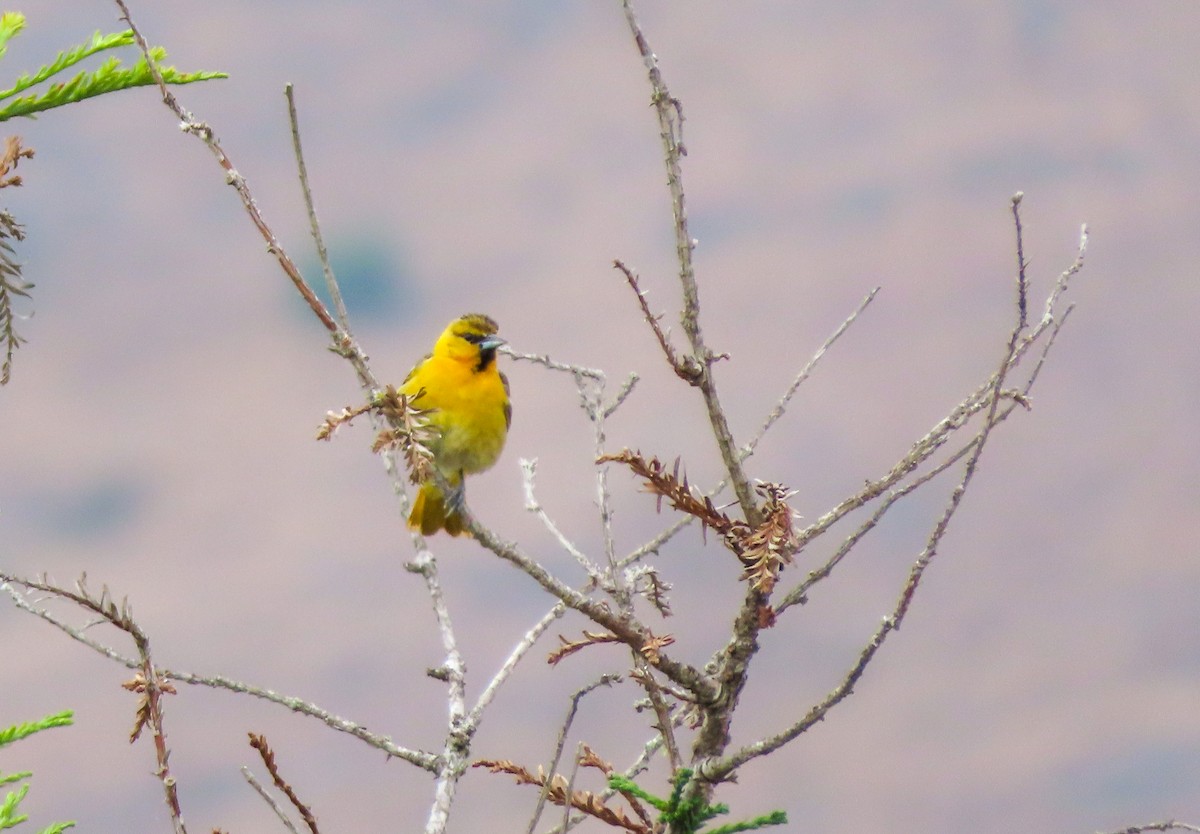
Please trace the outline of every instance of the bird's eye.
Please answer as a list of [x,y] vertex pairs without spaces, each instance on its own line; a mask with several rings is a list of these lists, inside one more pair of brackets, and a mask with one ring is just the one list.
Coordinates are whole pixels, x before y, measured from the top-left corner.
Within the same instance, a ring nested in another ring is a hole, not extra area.
[[478,344],[483,340],[484,336],[477,333],[469,332],[461,335],[462,338],[473,344]]

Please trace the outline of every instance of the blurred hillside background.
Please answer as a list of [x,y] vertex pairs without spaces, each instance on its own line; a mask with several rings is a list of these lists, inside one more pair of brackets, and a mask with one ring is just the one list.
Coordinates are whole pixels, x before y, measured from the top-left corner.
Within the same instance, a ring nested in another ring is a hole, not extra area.
[[[884,470],[996,366],[1012,320],[1015,261],[1009,196],[1021,189],[1034,312],[1090,227],[1089,260],[1066,298],[1077,306],[1034,393],[1032,414],[1018,414],[998,431],[910,616],[846,704],[776,758],[749,767],[727,797],[737,819],[782,806],[796,832],[1092,832],[1174,817],[1200,823],[1200,570],[1196,505],[1200,490],[1200,63],[1200,10],[1190,1],[730,3],[641,0],[639,17],[687,118],[685,172],[707,341],[730,356],[718,378],[736,437],[748,438],[810,355],[876,284],[881,294],[832,352],[750,463],[751,474],[799,489],[793,504],[810,520]],[[164,666],[239,678],[313,700],[409,746],[440,746],[444,687],[423,674],[442,657],[422,584],[401,569],[412,550],[365,425],[313,442],[324,412],[360,401],[353,376],[284,279],[203,145],[182,133],[153,90],[143,88],[4,126],[38,151],[3,201],[29,231],[17,253],[36,287],[12,381],[0,395],[0,566],[69,583],[82,572],[130,600]],[[654,309],[678,316],[669,205],[646,77],[617,2],[136,2],[134,19],[180,70],[226,70],[231,79],[177,89],[183,105],[212,125],[287,249],[318,279],[292,155],[282,86],[294,82],[316,205],[360,337],[379,377],[398,382],[453,315],[487,311],[516,348],[644,379],[609,425],[609,444],[683,460],[694,484],[714,483],[720,470],[698,397],[670,375],[612,260],[637,268]],[[126,744],[134,707],[121,670],[12,606],[0,603],[0,643],[6,648],[0,725],[74,707],[78,724],[4,750],[0,767],[35,771],[27,808],[40,824],[67,818],[98,834],[169,829],[148,743]],[[430,802],[430,779],[310,720],[221,693],[186,689],[168,702],[167,726],[186,819],[195,830],[270,831],[277,823],[237,770],[258,763],[244,732],[264,732],[325,831],[419,830]],[[836,685],[886,612],[950,489],[946,483],[896,511],[873,541],[766,638],[738,738],[775,729]],[[538,495],[560,526],[592,553],[598,546],[590,431],[569,378],[509,360],[515,403],[513,432],[501,463],[471,484],[471,505],[485,522],[570,578],[578,569],[524,510],[518,459],[539,458]],[[549,602],[527,578],[467,542],[434,540],[475,693]],[[567,693],[628,661],[602,648],[550,670],[533,655],[486,719],[474,752],[533,765],[548,758]],[[662,556],[685,660],[707,657],[741,593],[737,566],[688,530]],[[123,28],[105,0],[34,0],[0,70],[10,80],[93,33]],[[523,831],[536,792],[477,771],[465,777],[452,831]],[[628,689],[585,701],[577,734],[621,765],[638,752],[648,719],[627,717]],[[619,543],[634,548],[666,523],[627,472],[612,471]],[[804,553],[784,588],[829,552]]]

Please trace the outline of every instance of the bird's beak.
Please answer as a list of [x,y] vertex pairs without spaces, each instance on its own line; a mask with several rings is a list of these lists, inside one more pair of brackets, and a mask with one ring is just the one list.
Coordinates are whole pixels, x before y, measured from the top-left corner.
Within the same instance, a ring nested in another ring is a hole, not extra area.
[[480,350],[486,351],[495,349],[502,345],[507,344],[506,340],[498,336],[493,336],[484,337],[484,339],[478,343]]

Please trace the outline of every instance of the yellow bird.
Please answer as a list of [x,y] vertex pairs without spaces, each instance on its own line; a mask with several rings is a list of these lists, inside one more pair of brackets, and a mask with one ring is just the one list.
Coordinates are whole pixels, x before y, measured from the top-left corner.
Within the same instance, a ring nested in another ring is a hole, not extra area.
[[428,412],[426,418],[438,435],[430,444],[434,465],[453,490],[446,497],[433,479],[426,480],[419,489],[407,523],[427,537],[442,528],[455,537],[463,531],[462,507],[465,493],[463,475],[481,472],[491,467],[501,454],[512,418],[507,377],[497,369],[496,349],[506,341],[497,335],[498,327],[494,320],[483,314],[466,314],[451,322],[436,341],[432,351],[409,372],[401,388],[414,407]]

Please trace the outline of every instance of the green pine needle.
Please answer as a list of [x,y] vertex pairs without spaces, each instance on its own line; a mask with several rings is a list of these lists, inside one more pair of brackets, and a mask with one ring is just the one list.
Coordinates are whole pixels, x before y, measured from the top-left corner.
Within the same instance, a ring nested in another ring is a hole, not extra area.
[[[32,75],[26,73],[19,76],[12,88],[0,92],[0,99],[6,99],[35,85],[101,51],[131,45],[135,42],[131,29],[126,31],[105,36],[98,31],[94,33],[90,42],[59,53],[53,62],[42,67]],[[0,30],[4,27],[0,20]]]
[[618,774],[609,775],[609,787],[623,794],[631,795],[646,802],[661,812],[666,812],[671,808],[670,801],[651,795],[631,780]]
[[[609,777],[609,787],[625,795],[635,797],[648,803],[661,812],[660,821],[670,824],[670,831],[686,834],[696,834],[704,823],[717,816],[728,813],[728,806],[723,804],[708,805],[697,798],[687,802],[683,798],[684,790],[693,774],[690,769],[682,768],[675,775],[670,797],[665,799],[651,795],[631,780],[623,776],[614,774]],[[744,822],[727,824],[701,833],[704,834],[736,834],[740,832],[757,830],[769,826],[787,823],[786,812],[776,811]]]
[[[106,35],[96,31],[88,42],[60,52],[52,62],[43,66],[34,73],[20,75],[10,89],[0,91],[0,101],[19,96],[0,109],[0,122],[19,116],[30,116],[43,111],[107,93],[156,83],[143,55],[133,66],[123,66],[119,57],[110,57],[95,70],[80,72],[67,82],[54,83],[45,91],[24,96],[20,94],[100,52],[131,46],[136,42],[132,29]],[[167,56],[163,47],[151,47],[150,54],[165,83],[176,85],[229,77],[224,72],[185,73],[161,63]],[[25,17],[19,13],[7,12],[0,16],[0,58],[5,54],[8,42],[25,27]]]
[[28,819],[28,815],[18,813],[18,806],[25,797],[29,789],[29,784],[25,783],[15,791],[7,794],[3,803],[0,803],[0,830],[11,828]]
[[7,43],[23,29],[25,25],[25,19],[22,14],[15,12],[4,12],[0,17],[0,57],[3,57],[7,49]]
[[45,828],[37,834],[60,834],[64,831],[75,826],[75,822],[56,823]]
[[[0,785],[24,782],[6,795],[0,805],[0,831],[12,828],[28,819],[28,815],[20,812],[19,806],[28,793],[31,784],[27,781],[33,774],[29,772],[20,772],[12,774],[0,774]],[[0,729],[0,748],[47,729],[73,724],[73,711],[67,710],[32,722],[23,723]],[[74,822],[53,823],[37,834],[59,834],[69,828],[74,827]],[[0,44],[4,37],[5,16],[0,16]]]
[[0,729],[0,748],[13,742],[50,728],[71,725],[73,721],[73,713],[70,709],[59,713],[48,716],[37,721],[15,725],[4,729]]
[[703,834],[735,834],[746,831],[758,830],[770,826],[787,824],[787,814],[782,811],[775,811],[745,822],[728,824],[703,832]]
[[[0,109],[0,122],[19,116],[31,116],[37,113],[108,93],[140,86],[149,86],[157,83],[143,56],[132,66],[124,66],[116,56],[107,59],[94,71],[82,71],[66,82],[55,83],[42,93],[18,97]],[[165,83],[178,85],[229,77],[223,72],[205,72],[183,73],[173,67],[159,64],[167,55],[162,47],[153,47],[150,52]],[[67,60],[60,68],[44,67],[32,76],[22,76],[13,88],[0,93],[0,100],[8,98],[53,75],[75,62]],[[123,41],[115,40],[120,36],[110,36],[110,40],[104,40],[101,47],[106,49],[116,45],[124,45]],[[71,56],[67,53],[60,53],[60,59]],[[90,50],[91,45],[80,49]]]
[[[21,74],[9,89],[0,91],[0,122],[21,116],[32,117],[41,112],[120,90],[157,84],[157,80],[144,55],[131,66],[123,65],[119,57],[110,56],[94,70],[82,70],[67,81],[53,82],[37,91],[32,89],[96,54],[135,45],[135,37],[132,29],[106,35],[96,31],[88,42],[59,52],[53,61],[34,72]],[[0,212],[0,386],[10,380],[14,353],[24,341],[14,328],[13,298],[19,296],[28,297],[32,284],[22,281],[20,264],[12,258],[13,250],[9,240],[22,238],[21,226],[6,212]],[[149,56],[165,84],[178,85],[229,77],[221,72],[183,72],[162,63],[167,57],[163,47],[150,47]],[[26,18],[18,12],[4,12],[0,17],[0,59],[6,54],[9,42],[25,28]]]

